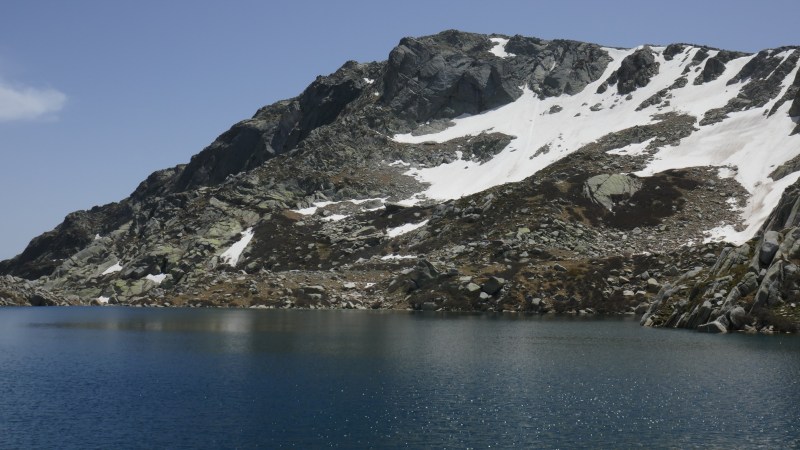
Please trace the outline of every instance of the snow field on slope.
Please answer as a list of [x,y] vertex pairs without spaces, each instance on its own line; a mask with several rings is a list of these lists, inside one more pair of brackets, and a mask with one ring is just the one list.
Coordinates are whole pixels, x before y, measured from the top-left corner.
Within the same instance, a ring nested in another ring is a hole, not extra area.
[[709,231],[709,239],[726,241],[737,244],[742,244],[754,235],[778,203],[785,188],[796,181],[800,172],[789,175],[776,181],[768,176],[778,166],[800,154],[800,138],[790,135],[795,125],[787,116],[791,103],[786,101],[770,118],[764,114],[785,94],[798,71],[796,66],[785,78],[779,95],[763,107],[729,114],[729,118],[715,124],[704,126],[698,131],[683,139],[679,147],[665,147],[661,149],[647,167],[635,175],[646,176],[672,169],[695,166],[722,166],[736,168],[734,177],[751,195],[741,214],[746,229],[738,232],[731,226],[721,226]]
[[220,255],[220,261],[233,267],[235,267],[242,253],[254,236],[253,228],[251,227],[242,232],[240,240],[233,244],[233,245]]
[[[405,173],[430,186],[421,193],[403,202],[412,205],[423,198],[439,200],[455,199],[476,193],[504,183],[521,181],[569,154],[609,133],[640,125],[655,123],[651,115],[671,112],[691,114],[699,121],[707,110],[725,106],[748,81],[725,85],[755,54],[727,62],[725,71],[715,80],[699,85],[692,84],[704,63],[689,70],[686,87],[671,90],[670,105],[659,110],[652,106],[636,112],[638,106],[657,92],[672,85],[700,49],[696,47],[688,47],[668,61],[662,57],[664,47],[652,47],[660,64],[659,71],[646,86],[635,89],[628,101],[611,86],[602,94],[596,94],[597,88],[619,67],[622,60],[636,50],[605,49],[613,59],[601,77],[577,94],[540,99],[525,86],[521,97],[509,104],[477,115],[453,119],[454,125],[440,132],[424,135],[401,134],[393,136],[395,141],[403,143],[442,142],[484,132],[500,132],[514,137],[507,147],[487,163],[460,160],[430,168],[411,168]],[[729,166],[736,171],[736,178],[752,195],[742,215],[749,229],[739,235],[728,233],[722,237],[739,243],[754,232],[777,203],[784,188],[798,177],[791,176],[774,183],[767,176],[774,168],[800,153],[800,140],[788,136],[794,124],[787,116],[788,102],[773,116],[766,118],[763,114],[774,102],[765,107],[732,114],[723,122],[702,127],[675,147],[662,147],[652,164],[636,175],[647,176],[670,169],[710,165]],[[639,143],[633,147],[620,149],[619,154],[629,154],[641,151]],[[796,68],[785,78],[782,96],[797,72]],[[549,152],[533,156],[544,145],[550,145]],[[557,105],[563,110],[549,115],[550,108]],[[590,107],[600,104],[601,110],[591,112]],[[710,50],[709,58],[718,53]]]
[[418,223],[409,223],[401,225],[397,227],[387,229],[387,235],[390,237],[396,237],[408,233],[424,226],[428,223],[428,220],[424,220]]

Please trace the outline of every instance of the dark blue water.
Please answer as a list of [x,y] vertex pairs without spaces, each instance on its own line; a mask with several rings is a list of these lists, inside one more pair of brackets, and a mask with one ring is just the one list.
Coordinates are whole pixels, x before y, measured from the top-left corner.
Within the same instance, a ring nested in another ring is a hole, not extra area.
[[632,319],[560,319],[503,315],[453,315],[350,311],[291,311],[88,308],[0,308],[0,448],[94,448],[411,447],[458,448],[561,447],[748,447],[783,448],[800,446],[800,339],[792,336],[723,336],[640,328]]

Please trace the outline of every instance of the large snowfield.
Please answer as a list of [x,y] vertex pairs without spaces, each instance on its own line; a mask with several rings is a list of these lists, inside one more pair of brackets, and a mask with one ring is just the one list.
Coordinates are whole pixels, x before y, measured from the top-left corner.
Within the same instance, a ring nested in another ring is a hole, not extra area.
[[[726,85],[755,54],[728,61],[724,72],[715,80],[698,85],[692,83],[697,72],[690,70],[686,86],[672,90],[668,106],[651,106],[636,112],[642,102],[675,82],[700,48],[689,46],[669,60],[663,57],[664,47],[652,47],[660,64],[659,71],[645,87],[638,87],[627,99],[611,87],[601,94],[596,93],[598,87],[619,67],[622,60],[638,49],[605,49],[613,59],[602,76],[577,94],[539,99],[527,86],[516,101],[481,114],[453,119],[454,125],[440,132],[423,135],[402,134],[393,136],[400,143],[444,142],[455,138],[478,135],[483,132],[499,132],[515,137],[504,150],[487,162],[460,160],[434,167],[410,167],[406,173],[429,185],[425,191],[405,203],[415,203],[421,198],[441,200],[455,199],[482,191],[497,185],[522,180],[586,145],[610,133],[631,127],[657,123],[654,114],[673,112],[695,116],[697,131],[682,140],[679,145],[662,147],[644,170],[637,172],[637,176],[649,176],[666,170],[698,166],[719,166],[722,176],[733,176],[751,195],[741,213],[745,230],[737,232],[732,225],[709,230],[709,238],[741,243],[752,237],[778,202],[784,189],[798,179],[800,171],[775,182],[768,176],[776,167],[800,154],[800,136],[789,136],[796,123],[787,115],[792,102],[785,102],[771,117],[766,114],[789,88],[797,73],[797,66],[785,77],[780,94],[763,107],[732,113],[722,122],[702,126],[698,123],[708,110],[725,106],[749,80]],[[618,155],[637,154],[644,149],[646,142],[609,153]],[[504,51],[505,40],[497,38],[493,54],[504,57],[514,57]],[[549,152],[533,156],[544,145],[550,145]],[[563,110],[551,114],[549,109],[557,105]],[[795,49],[779,54],[786,59]],[[718,51],[709,51],[709,57],[715,56]]]

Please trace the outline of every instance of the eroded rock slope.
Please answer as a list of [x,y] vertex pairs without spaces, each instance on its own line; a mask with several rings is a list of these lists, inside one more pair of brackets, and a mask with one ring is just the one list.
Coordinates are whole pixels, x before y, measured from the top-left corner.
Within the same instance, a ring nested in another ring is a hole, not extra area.
[[155,172],[122,201],[70,214],[59,227],[34,239],[21,255],[1,263],[0,304],[84,304],[344,308],[387,308],[644,314],[643,324],[713,330],[792,330],[796,323],[797,183],[800,166],[798,48],[788,47],[747,54],[686,44],[618,49],[580,42],[447,31],[433,36],[402,39],[383,62],[346,62],[336,73],[316,79],[300,96],[263,107],[253,117],[236,124],[184,165]]

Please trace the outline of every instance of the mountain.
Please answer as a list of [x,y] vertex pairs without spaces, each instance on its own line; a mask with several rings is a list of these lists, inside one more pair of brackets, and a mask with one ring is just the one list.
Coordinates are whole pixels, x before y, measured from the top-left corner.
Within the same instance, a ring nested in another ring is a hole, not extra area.
[[800,316],[797,308],[800,205],[800,102],[799,47],[786,47],[749,54],[688,44],[620,49],[582,42],[466,33],[452,30],[432,36],[402,39],[384,62],[347,62],[333,74],[319,77],[298,96],[259,109],[252,118],[237,123],[185,164],[153,173],[122,201],[69,214],[57,228],[34,239],[21,254],[0,264],[0,303],[343,308],[387,308],[643,314],[643,324],[720,331],[796,331]]

